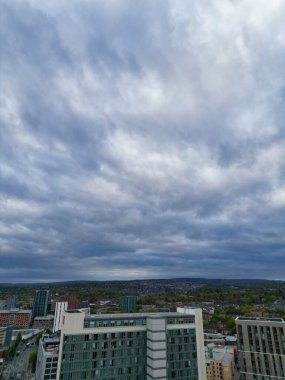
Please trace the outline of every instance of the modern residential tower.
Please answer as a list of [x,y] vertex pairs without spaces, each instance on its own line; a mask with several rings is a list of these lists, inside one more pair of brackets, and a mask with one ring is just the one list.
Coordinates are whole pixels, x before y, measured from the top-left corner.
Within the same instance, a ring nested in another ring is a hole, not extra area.
[[276,380],[285,379],[285,323],[283,319],[277,318],[254,318],[238,317],[236,319],[236,323],[238,338],[238,357],[240,372],[240,380]]
[[59,343],[60,341],[58,337],[49,337],[48,335],[44,335],[40,341],[39,344],[37,360],[36,372],[35,376],[37,380],[55,380],[57,371],[58,361]]
[[143,313],[92,315],[78,311],[62,311],[61,338],[58,363],[57,380],[76,380],[83,379],[118,380],[166,380],[170,379],[189,380],[206,380],[205,362],[203,336],[202,314],[201,310],[189,308],[185,309],[179,308],[177,312],[159,313]]
[[34,298],[33,307],[33,311],[32,316],[33,314],[33,319],[36,317],[40,317],[48,315],[47,314],[48,301],[49,291],[47,290],[37,290]]
[[122,296],[120,301],[120,305],[123,310],[124,311],[128,313],[135,312],[137,311],[137,297],[135,296]]

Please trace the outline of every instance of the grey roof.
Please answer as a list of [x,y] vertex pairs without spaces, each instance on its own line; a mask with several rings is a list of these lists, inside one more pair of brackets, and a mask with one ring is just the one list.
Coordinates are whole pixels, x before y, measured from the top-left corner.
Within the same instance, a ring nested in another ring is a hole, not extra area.
[[280,318],[274,318],[256,317],[237,317],[236,320],[239,321],[248,321],[265,322],[275,322],[284,323],[284,319]]
[[174,317],[180,317],[184,318],[194,316],[190,314],[184,314],[176,312],[162,312],[160,313],[127,313],[107,314],[92,314],[86,315],[85,319],[127,319],[148,318],[155,318]]

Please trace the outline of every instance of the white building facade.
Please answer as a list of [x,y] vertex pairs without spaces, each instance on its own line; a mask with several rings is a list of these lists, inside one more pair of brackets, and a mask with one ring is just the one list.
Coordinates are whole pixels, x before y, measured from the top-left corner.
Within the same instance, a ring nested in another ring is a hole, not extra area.
[[53,333],[54,333],[60,330],[60,323],[63,312],[68,309],[68,302],[56,302],[55,308],[55,312],[53,329]]

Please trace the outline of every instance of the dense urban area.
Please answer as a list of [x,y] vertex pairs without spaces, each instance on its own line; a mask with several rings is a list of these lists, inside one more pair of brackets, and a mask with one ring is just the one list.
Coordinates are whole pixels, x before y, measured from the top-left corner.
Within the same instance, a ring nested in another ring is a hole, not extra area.
[[[178,311],[192,316],[193,320],[184,319],[183,326],[185,335],[183,338],[186,343],[191,330],[186,328],[188,323],[197,330],[195,339],[197,352],[194,356],[196,363],[190,361],[180,372],[175,372],[179,365],[173,367],[167,378],[186,378],[214,380],[219,379],[260,379],[252,374],[248,375],[239,359],[243,344],[242,329],[243,323],[253,320],[256,330],[259,322],[266,325],[260,327],[263,335],[263,328],[268,328],[281,345],[273,349],[274,343],[271,339],[268,346],[263,346],[263,351],[268,348],[275,355],[280,354],[280,362],[265,362],[265,377],[271,370],[271,363],[277,380],[279,374],[284,372],[285,336],[284,332],[285,308],[285,281],[246,280],[172,279],[174,280],[139,280],[135,281],[75,282],[24,285],[10,284],[2,284],[0,288],[0,375],[2,380],[15,379],[23,380],[74,379],[88,378],[101,379],[145,379],[142,369],[146,364],[142,359],[142,366],[133,366],[130,361],[126,374],[122,363],[116,378],[114,359],[110,360],[110,371],[107,361],[101,359],[108,356],[108,343],[104,343],[106,350],[104,356],[100,356],[99,369],[93,364],[92,372],[88,372],[88,367],[80,368],[81,372],[71,371],[72,375],[68,374],[68,367],[64,367],[64,358],[59,378],[57,377],[59,357],[60,346],[61,322],[66,318],[82,315],[84,327],[106,327],[114,328],[121,316],[129,334],[135,334],[133,325],[137,323],[148,324],[149,315],[164,318],[169,322],[170,315],[178,316]],[[202,344],[204,373],[199,370],[201,363],[199,356],[199,344]],[[251,371],[262,374],[262,364],[259,371],[252,364]],[[180,342],[178,338],[168,336],[169,341]],[[146,317],[146,322],[132,322],[139,321],[138,316]],[[200,313],[204,323],[199,325],[198,321]],[[202,334],[198,340],[198,330],[202,327]],[[280,325],[281,329],[277,331],[274,322]],[[251,329],[247,327],[250,332],[249,339],[253,339]],[[132,375],[132,368],[137,368],[137,372]],[[52,355],[53,361],[44,355]],[[126,344],[133,346],[129,339]]]

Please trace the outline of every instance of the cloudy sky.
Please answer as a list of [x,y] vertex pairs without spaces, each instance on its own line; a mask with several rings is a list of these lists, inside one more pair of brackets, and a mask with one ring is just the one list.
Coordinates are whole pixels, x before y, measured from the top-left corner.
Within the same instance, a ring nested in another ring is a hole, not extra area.
[[1,0],[1,114],[0,137],[0,281],[45,281],[81,279],[100,280],[148,278],[192,277],[285,279],[285,2],[281,0],[211,0],[44,0]]

